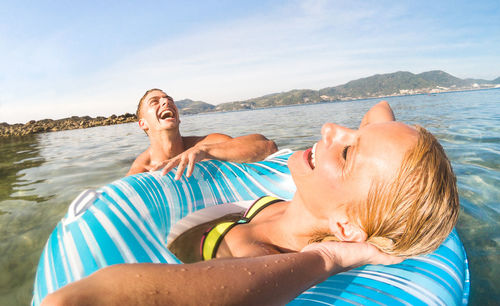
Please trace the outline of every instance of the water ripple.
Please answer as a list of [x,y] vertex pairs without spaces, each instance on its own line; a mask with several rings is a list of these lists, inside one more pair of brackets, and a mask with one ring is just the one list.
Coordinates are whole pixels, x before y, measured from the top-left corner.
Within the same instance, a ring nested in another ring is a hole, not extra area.
[[[0,268],[1,296],[7,291],[12,299],[0,299],[0,304],[5,300],[7,304],[27,304],[31,297],[31,288],[34,276],[33,268],[38,261],[42,247],[57,222],[65,212],[69,203],[83,189],[96,188],[124,176],[135,157],[147,147],[148,139],[135,123],[121,125],[51,133],[17,139],[4,140],[0,142]],[[443,145],[453,165],[457,178],[462,210],[457,227],[469,256],[472,278],[471,304],[483,305],[500,300],[499,288],[500,260],[500,126],[500,90],[481,91],[388,98],[397,118],[408,123],[422,125],[436,135]],[[334,122],[353,128],[358,127],[362,114],[378,101],[372,99],[352,102],[330,103],[235,112],[194,115],[182,117],[181,132],[185,135],[203,135],[215,132],[238,136],[250,133],[260,133],[275,141],[280,148],[305,149],[320,139],[320,130],[323,123]]]

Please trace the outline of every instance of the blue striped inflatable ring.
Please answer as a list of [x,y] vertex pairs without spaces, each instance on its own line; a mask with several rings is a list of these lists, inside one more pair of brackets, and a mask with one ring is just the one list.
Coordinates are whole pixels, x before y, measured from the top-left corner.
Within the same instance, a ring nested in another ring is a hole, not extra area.
[[[71,203],[67,214],[58,224],[46,243],[39,262],[34,287],[33,305],[39,305],[46,295],[67,284],[89,275],[102,267],[122,263],[181,263],[166,247],[166,238],[172,225],[191,212],[218,204],[252,200],[264,195],[271,195],[286,199],[291,198],[295,190],[287,165],[288,154],[274,156],[262,162],[245,164],[216,161],[207,161],[198,163],[192,176],[175,182],[172,172],[163,177],[156,173],[145,173],[123,178],[96,190],[87,190]],[[290,305],[446,305],[467,304],[469,293],[469,275],[466,254],[455,229],[442,245],[432,254],[411,258],[397,265],[387,266],[369,265],[336,275],[302,293],[292,301]]]

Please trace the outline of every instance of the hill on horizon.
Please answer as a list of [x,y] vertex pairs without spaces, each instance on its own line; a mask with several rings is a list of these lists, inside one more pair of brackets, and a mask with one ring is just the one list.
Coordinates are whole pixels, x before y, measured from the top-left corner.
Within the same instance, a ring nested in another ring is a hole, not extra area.
[[[428,94],[440,92],[463,90],[471,90],[491,88],[500,88],[500,77],[490,81],[486,80],[469,78],[461,79],[440,70],[435,70],[416,74],[405,71],[401,71],[385,74],[377,74],[372,76],[351,81],[345,84],[332,87],[327,87],[319,90],[305,89],[294,89],[286,92],[274,93],[255,98],[215,105],[201,101],[194,101],[190,99],[183,99],[175,102],[181,114],[185,115],[218,111],[232,111],[291,105],[353,100],[417,94]],[[49,119],[35,121],[31,120],[25,124],[18,123],[10,125],[5,122],[0,123],[0,137],[19,136],[43,132],[82,128],[123,123],[137,121],[136,115],[127,113],[120,116],[112,115],[108,118],[100,116],[93,118],[86,116],[81,117],[77,116],[55,120]]]
[[191,114],[214,111],[229,111],[289,105],[339,101],[378,97],[437,92],[442,91],[466,89],[478,89],[487,86],[492,87],[500,83],[500,77],[493,80],[471,79],[461,79],[440,70],[434,70],[416,74],[405,71],[383,74],[377,74],[372,76],[351,81],[345,84],[332,87],[327,87],[319,90],[303,89],[295,89],[285,92],[268,94],[260,97],[214,105],[200,101],[193,101],[189,99],[184,99],[176,102],[182,114]]

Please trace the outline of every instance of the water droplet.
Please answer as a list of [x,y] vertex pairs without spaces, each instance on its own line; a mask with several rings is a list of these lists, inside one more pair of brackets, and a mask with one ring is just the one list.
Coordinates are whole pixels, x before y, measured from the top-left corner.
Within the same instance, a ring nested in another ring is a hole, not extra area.
[[221,284],[220,289],[225,289],[226,288],[223,284],[222,286]]
[[183,272],[187,271],[187,269],[183,268],[182,268],[179,270]]
[[248,275],[252,275],[256,273],[249,271],[248,270]]

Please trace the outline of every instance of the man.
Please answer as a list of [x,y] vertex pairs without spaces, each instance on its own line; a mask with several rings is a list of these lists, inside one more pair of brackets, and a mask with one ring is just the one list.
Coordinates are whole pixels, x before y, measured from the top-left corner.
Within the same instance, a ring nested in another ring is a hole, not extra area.
[[189,177],[193,173],[195,163],[204,160],[213,159],[237,162],[252,162],[262,160],[269,155],[276,152],[277,148],[274,142],[259,134],[254,134],[233,138],[225,134],[215,133],[204,136],[181,136],[179,129],[179,112],[172,98],[159,89],[150,89],[142,96],[137,109],[137,117],[139,121],[139,127],[145,131],[150,140],[150,145],[147,150],[140,154],[133,163],[127,175],[156,170],[163,167],[162,175],[166,174],[176,166],[178,166],[175,179],[179,180],[187,166],[186,176]]

